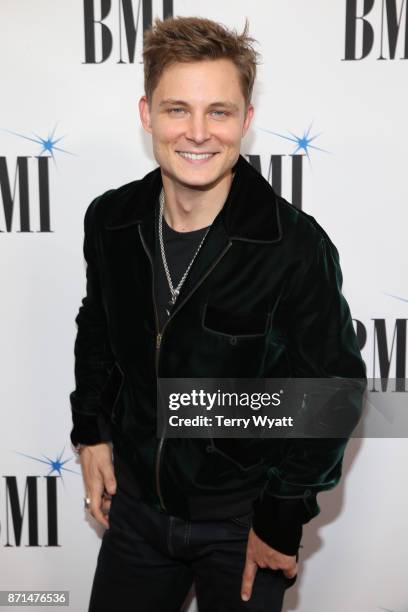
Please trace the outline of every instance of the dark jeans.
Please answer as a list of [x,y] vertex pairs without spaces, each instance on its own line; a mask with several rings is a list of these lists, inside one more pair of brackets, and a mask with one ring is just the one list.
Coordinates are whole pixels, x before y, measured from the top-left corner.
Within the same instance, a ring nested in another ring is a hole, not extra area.
[[194,582],[199,612],[280,612],[285,591],[296,579],[287,579],[281,570],[258,568],[255,579],[251,599],[247,602],[242,601],[240,595],[241,583],[245,560],[247,538],[251,520],[251,514],[223,520],[190,521],[162,513],[143,502],[121,487],[119,477],[117,492],[112,499],[110,511],[110,528],[105,531],[99,553],[88,612],[137,612],[178,612]]

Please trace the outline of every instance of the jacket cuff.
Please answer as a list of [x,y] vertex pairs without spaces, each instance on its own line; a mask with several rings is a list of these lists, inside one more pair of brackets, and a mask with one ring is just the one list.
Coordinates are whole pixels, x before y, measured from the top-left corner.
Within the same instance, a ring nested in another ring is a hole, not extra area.
[[292,556],[297,554],[302,536],[303,524],[309,521],[311,517],[307,510],[302,498],[290,499],[284,499],[278,498],[268,495],[263,494],[253,503],[254,511],[252,522],[252,527],[257,536],[268,545],[281,553]]
[[70,435],[70,439],[73,445],[82,444],[91,445],[111,441],[112,437],[110,424],[102,413],[94,414],[85,414],[72,411],[73,425]]

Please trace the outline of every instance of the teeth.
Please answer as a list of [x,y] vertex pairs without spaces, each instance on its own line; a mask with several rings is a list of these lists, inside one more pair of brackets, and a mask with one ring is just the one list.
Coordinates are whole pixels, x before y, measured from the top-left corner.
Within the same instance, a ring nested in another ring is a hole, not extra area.
[[198,154],[196,153],[182,152],[178,152],[182,157],[193,160],[207,159],[213,156],[213,153],[202,153]]

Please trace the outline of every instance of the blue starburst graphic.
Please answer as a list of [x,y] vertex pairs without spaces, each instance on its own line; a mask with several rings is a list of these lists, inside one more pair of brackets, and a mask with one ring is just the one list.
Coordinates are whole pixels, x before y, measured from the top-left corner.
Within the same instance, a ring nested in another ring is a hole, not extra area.
[[384,295],[386,295],[390,297],[392,297],[399,300],[404,302],[408,302],[408,299],[406,298],[405,298],[391,294],[387,293],[384,292]]
[[56,145],[67,136],[61,136],[55,139],[55,134],[58,123],[57,121],[54,127],[45,138],[33,133],[33,135],[29,136],[12,131],[7,129],[2,130],[6,132],[19,137],[33,142],[41,146],[41,149],[38,156],[46,155],[51,156],[55,164],[56,162],[54,152],[57,151],[65,153],[71,155],[77,155]]
[[312,149],[327,153],[331,153],[330,152],[320,147],[310,144],[317,138],[322,134],[320,133],[316,134],[312,136],[310,135],[313,123],[313,121],[307,130],[304,131],[303,136],[299,136],[289,131],[288,132],[289,135],[281,134],[273,131],[258,127],[259,130],[279,137],[292,142],[296,145],[294,150],[291,154],[297,154],[300,150],[304,152],[310,163],[309,149]]
[[36,457],[23,453],[16,451],[16,453],[22,456],[26,457],[44,464],[48,466],[50,471],[45,475],[50,476],[55,472],[57,476],[63,480],[63,471],[79,474],[79,472],[65,467],[65,464],[72,460],[72,457],[66,459],[62,459],[63,455],[65,451],[65,446],[56,459],[52,459],[43,454],[41,457]]

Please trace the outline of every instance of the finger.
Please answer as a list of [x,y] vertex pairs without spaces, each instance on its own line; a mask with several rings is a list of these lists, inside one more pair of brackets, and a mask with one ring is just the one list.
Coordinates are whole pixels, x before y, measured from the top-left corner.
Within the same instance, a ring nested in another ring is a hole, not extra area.
[[109,515],[109,513],[111,505],[111,499],[106,497],[107,496],[103,496],[102,499],[102,513],[107,516]]
[[100,469],[101,471],[105,489],[109,495],[115,495],[117,487],[117,482],[115,476],[113,465],[110,461],[109,463],[103,465]]
[[107,529],[109,528],[109,521],[107,517],[102,510],[101,506],[96,503],[91,503],[90,510],[90,512],[94,519],[104,527]]
[[252,594],[252,589],[257,570],[257,564],[253,561],[247,557],[244,569],[243,574],[241,589],[241,597],[243,601],[248,601]]
[[102,499],[102,504],[101,511],[105,518],[107,522],[107,528],[110,528],[110,517],[111,505],[111,501],[105,498]]
[[95,520],[101,524],[106,528],[108,528],[109,524],[108,520],[102,511],[102,506],[103,485],[102,481],[93,481],[90,491],[89,498],[90,496],[90,507],[89,509],[91,514],[95,519]]
[[286,569],[283,570],[284,575],[289,579],[293,578],[297,575],[298,569],[298,565],[296,562],[293,566],[293,567]]

